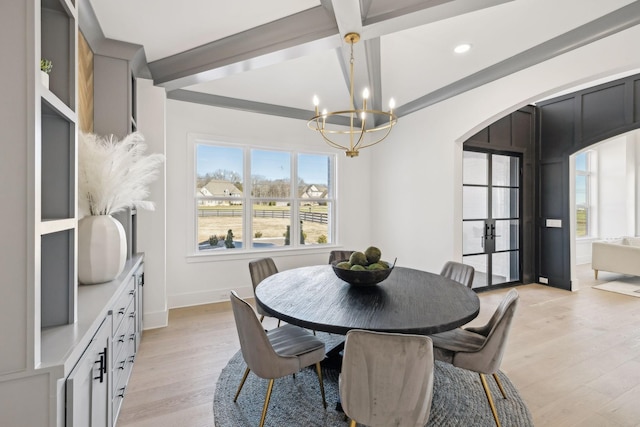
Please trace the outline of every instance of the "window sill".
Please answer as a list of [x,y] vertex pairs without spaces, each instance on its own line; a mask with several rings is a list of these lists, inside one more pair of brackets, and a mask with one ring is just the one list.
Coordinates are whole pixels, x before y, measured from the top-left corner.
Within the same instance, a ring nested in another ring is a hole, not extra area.
[[235,251],[231,250],[227,251],[220,251],[216,253],[196,253],[186,256],[187,263],[225,262],[232,260],[247,260],[254,259],[258,257],[272,257],[274,258],[288,256],[294,256],[318,254],[329,254],[330,250],[343,249],[343,247],[338,245],[314,245],[310,247],[283,248],[264,250],[247,250]]

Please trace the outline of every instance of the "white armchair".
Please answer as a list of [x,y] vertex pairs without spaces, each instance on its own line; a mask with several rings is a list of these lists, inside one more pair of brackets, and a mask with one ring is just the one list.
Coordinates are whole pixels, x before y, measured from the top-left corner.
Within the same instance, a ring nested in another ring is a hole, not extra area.
[[602,241],[593,242],[592,247],[592,267],[597,281],[599,270],[630,275],[640,276],[640,237],[624,237],[624,238]]

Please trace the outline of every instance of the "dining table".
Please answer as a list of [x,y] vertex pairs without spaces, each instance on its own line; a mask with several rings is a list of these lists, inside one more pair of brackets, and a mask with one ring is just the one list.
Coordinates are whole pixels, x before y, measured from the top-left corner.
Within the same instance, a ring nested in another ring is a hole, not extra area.
[[337,277],[331,265],[315,265],[282,271],[266,278],[255,289],[256,302],[270,315],[288,323],[312,330],[344,335],[351,329],[361,329],[383,332],[408,333],[428,335],[454,329],[471,321],[478,315],[480,306],[479,299],[475,292],[462,284],[434,273],[406,267],[396,266],[385,280],[374,285],[352,285]]

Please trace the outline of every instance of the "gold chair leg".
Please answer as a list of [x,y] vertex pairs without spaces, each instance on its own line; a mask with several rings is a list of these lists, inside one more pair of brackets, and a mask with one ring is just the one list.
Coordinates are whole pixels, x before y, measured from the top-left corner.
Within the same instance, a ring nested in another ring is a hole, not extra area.
[[265,317],[264,315],[261,315],[260,320],[259,318],[260,323],[262,323]]
[[350,423],[350,427],[356,427],[357,423],[356,421],[352,419]]
[[259,426],[262,427],[264,426],[264,424],[270,399],[273,386],[274,382],[274,379],[270,379],[268,386],[267,392],[263,408],[260,422]]
[[507,396],[499,378],[497,374],[498,373],[494,373],[492,374],[502,394],[503,398],[507,399]]
[[324,409],[325,408],[326,410],[327,406],[325,396],[325,392],[323,384],[323,379],[321,371],[321,366],[319,362],[318,361],[315,365],[319,381],[320,389],[322,397]]
[[594,268],[594,272],[595,280],[599,279],[598,278],[598,270],[595,270]]
[[486,378],[484,374],[480,373],[480,378],[492,412],[497,427],[501,427],[496,409],[487,383]]
[[239,385],[239,386],[235,395],[233,401],[236,402],[239,395],[241,391],[250,371],[251,370],[247,367]]

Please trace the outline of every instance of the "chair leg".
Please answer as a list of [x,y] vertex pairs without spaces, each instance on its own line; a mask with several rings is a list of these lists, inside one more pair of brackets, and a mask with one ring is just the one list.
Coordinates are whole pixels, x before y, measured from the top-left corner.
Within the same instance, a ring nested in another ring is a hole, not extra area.
[[274,379],[270,379],[268,386],[267,392],[263,408],[260,422],[259,427],[263,427],[264,425],[268,407],[274,382]]
[[356,427],[357,423],[356,421],[352,419],[350,423],[350,427]]
[[598,270],[594,269],[594,272],[595,280],[599,279],[598,278]]
[[261,315],[260,320],[259,318],[260,323],[263,323],[263,321],[265,317],[264,315]]
[[233,401],[236,402],[239,395],[241,391],[250,371],[251,370],[247,367],[239,385],[239,386],[235,395]]
[[315,365],[316,367],[316,371],[318,376],[321,394],[322,395],[323,405],[326,410],[327,406],[325,396],[325,392],[323,384],[323,379],[321,371],[321,366],[319,362],[318,361]]
[[281,323],[281,321],[282,320],[278,319],[277,327],[280,327]]
[[492,374],[502,394],[503,398],[507,399],[507,396],[499,378],[497,374],[498,373],[494,373]]
[[497,427],[501,427],[501,425],[498,416],[491,394],[490,390],[487,383],[486,378],[484,374],[480,373],[480,378],[492,412]]

